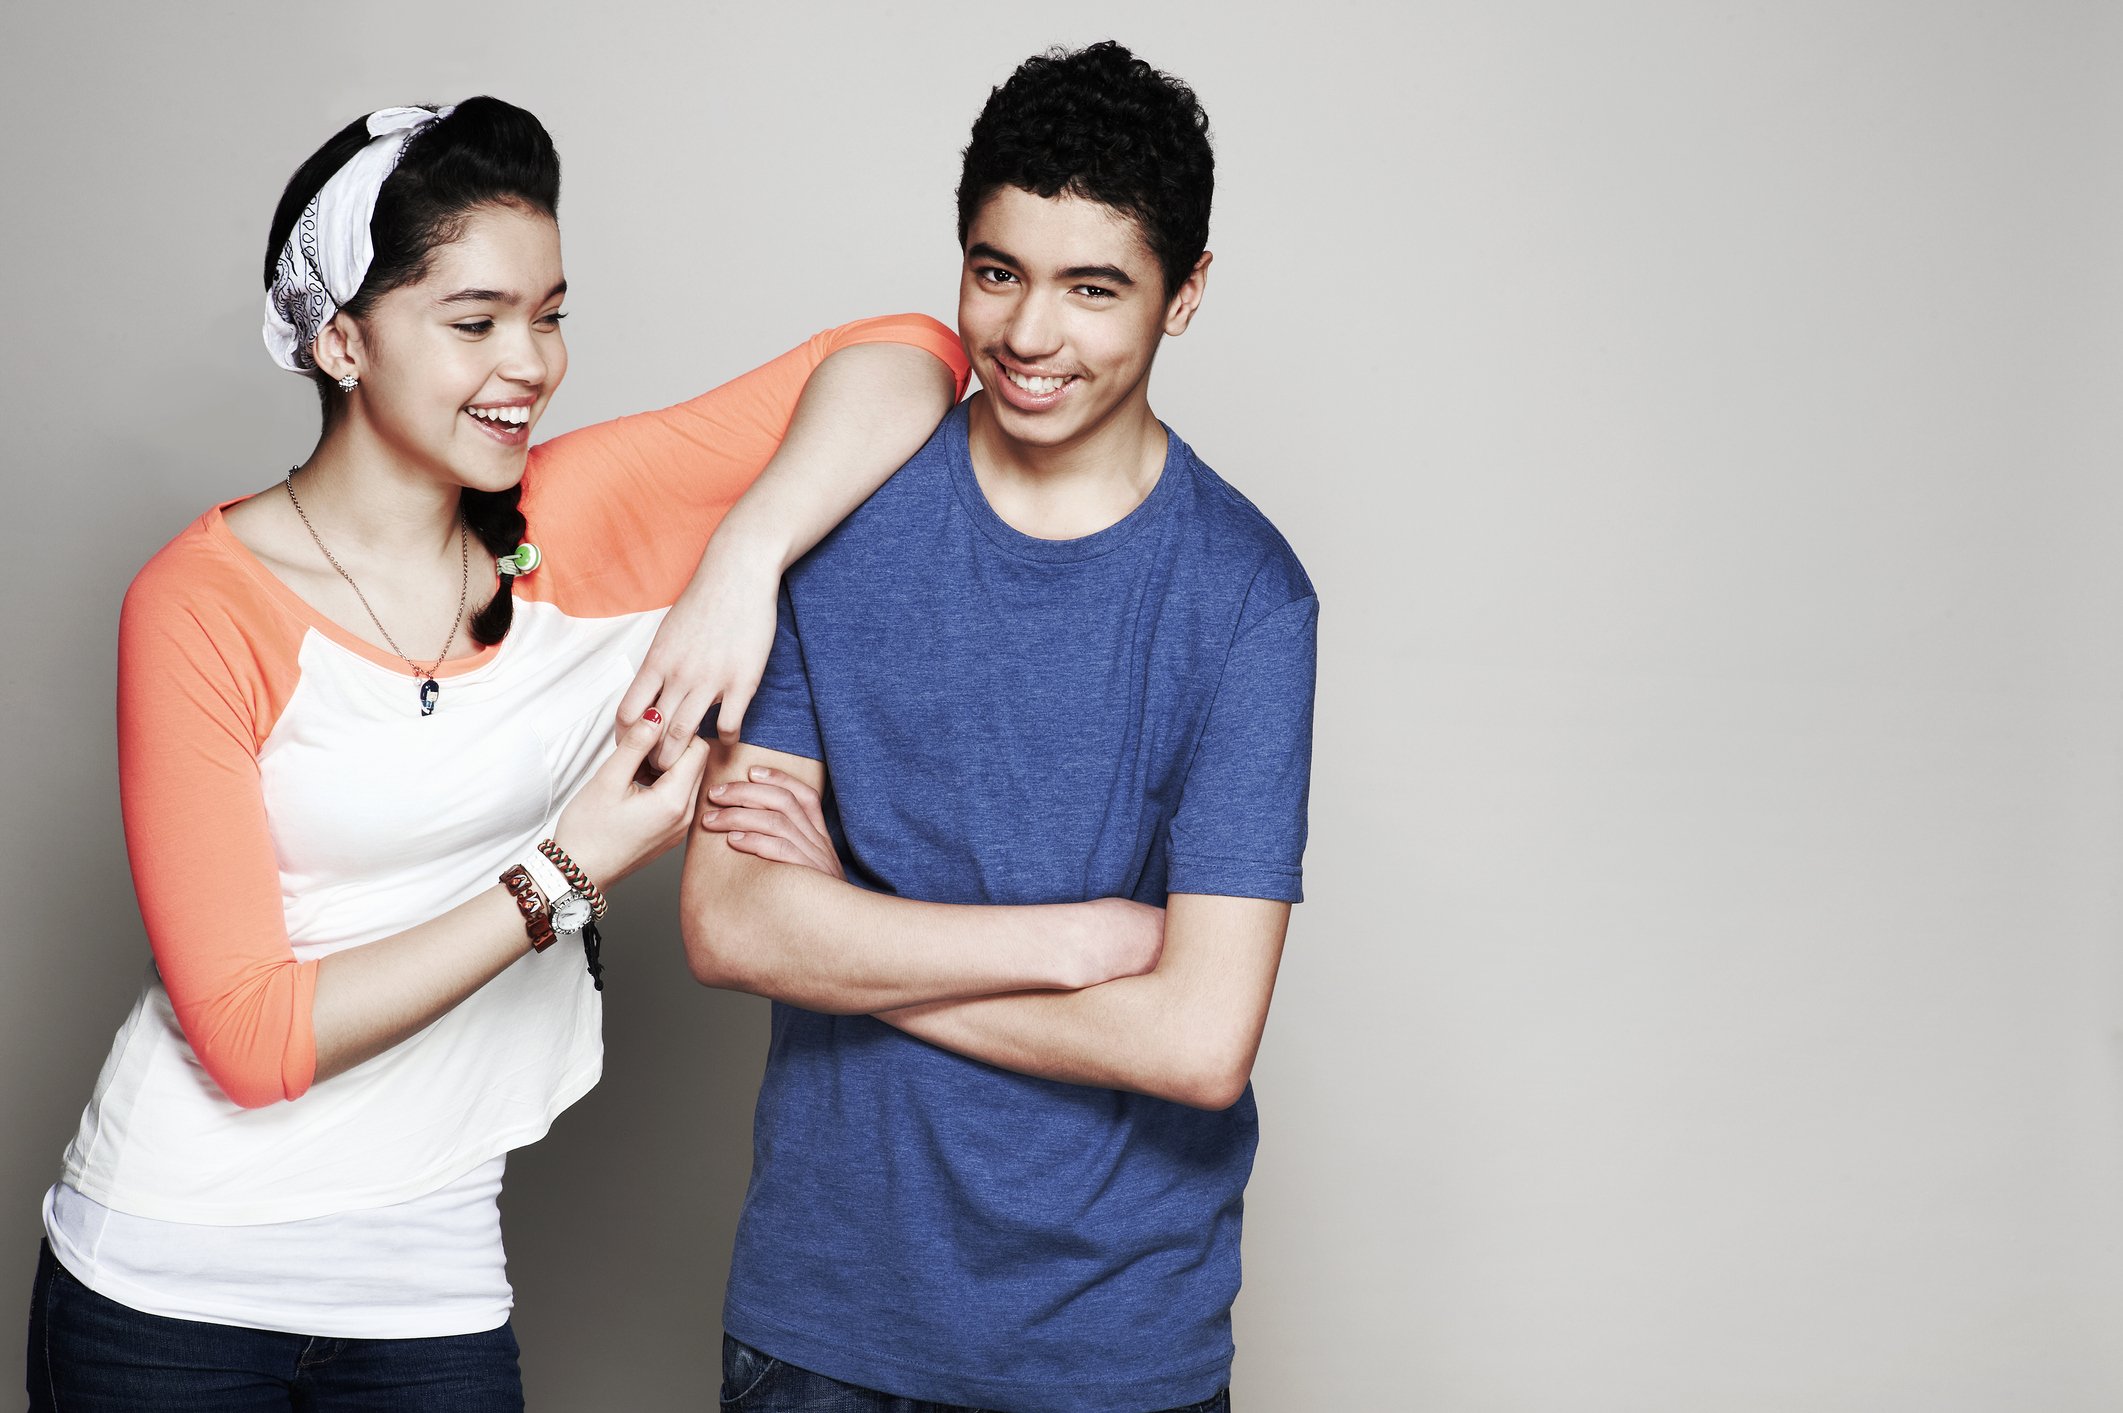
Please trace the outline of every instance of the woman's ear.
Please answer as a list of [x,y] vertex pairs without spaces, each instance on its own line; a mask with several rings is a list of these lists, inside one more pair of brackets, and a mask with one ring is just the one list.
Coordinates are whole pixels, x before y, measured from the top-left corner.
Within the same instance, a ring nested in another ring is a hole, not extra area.
[[321,328],[312,346],[313,358],[319,370],[336,381],[351,375],[358,378],[364,371],[362,361],[365,355],[358,323],[343,310],[339,310]]

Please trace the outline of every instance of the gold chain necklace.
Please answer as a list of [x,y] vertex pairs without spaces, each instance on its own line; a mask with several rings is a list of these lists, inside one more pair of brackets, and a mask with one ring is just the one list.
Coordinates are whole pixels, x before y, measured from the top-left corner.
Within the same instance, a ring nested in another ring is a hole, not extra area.
[[469,575],[469,540],[461,509],[458,516],[461,559],[461,579],[460,598],[448,637],[432,665],[422,668],[401,649],[382,622],[355,581],[326,546],[304,510],[293,486],[293,468],[283,482],[287,495],[320,552],[333,569],[346,581],[393,652],[401,658],[420,681],[419,694],[420,714],[424,717],[432,714],[439,699],[439,685],[434,676],[453,645],[468,597]]

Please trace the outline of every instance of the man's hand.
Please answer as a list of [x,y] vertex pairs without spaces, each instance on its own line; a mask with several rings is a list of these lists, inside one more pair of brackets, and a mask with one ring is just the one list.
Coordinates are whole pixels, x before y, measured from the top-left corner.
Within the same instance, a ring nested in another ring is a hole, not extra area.
[[1163,910],[1120,899],[1027,906],[961,906],[912,900],[847,885],[825,824],[821,802],[825,776],[821,762],[751,745],[715,746],[681,896],[681,927],[691,968],[701,983],[762,994],[809,1009],[837,1013],[871,1013],[935,1000],[1093,986],[1154,970],[1163,944]]
[[1223,1109],[1238,1101],[1246,1088],[1264,1027],[1289,915],[1288,903],[1208,895],[1173,894],[1164,915],[1164,951],[1155,971],[1072,992],[988,996],[894,1010],[878,1018],[944,1049],[1016,1072],[1072,1084],[1133,1091],[1204,1109]]
[[[704,794],[700,824],[704,830],[722,834],[731,848],[770,861],[800,865],[842,880],[845,876],[824,820],[819,792],[806,782],[772,767],[753,766],[744,778],[712,786]],[[1070,987],[1091,986],[1120,977],[1147,974],[1155,969],[1163,948],[1165,910],[1118,897],[1077,904],[1067,916],[1077,962],[1065,982]]]
[[771,767],[753,766],[745,778],[712,786],[705,794],[700,821],[702,829],[722,834],[731,848],[768,860],[809,867],[837,879],[845,877],[823,817],[820,795],[808,784]]

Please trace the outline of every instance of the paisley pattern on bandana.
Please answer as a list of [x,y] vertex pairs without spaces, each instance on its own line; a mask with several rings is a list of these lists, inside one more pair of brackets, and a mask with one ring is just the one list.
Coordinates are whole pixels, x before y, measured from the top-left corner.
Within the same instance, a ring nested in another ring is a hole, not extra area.
[[305,207],[276,258],[274,282],[267,292],[263,337],[269,352],[284,369],[305,375],[315,371],[313,340],[344,302],[333,290],[344,290],[349,300],[359,291],[374,253],[369,228],[379,190],[418,134],[455,111],[452,104],[435,110],[419,107],[383,109],[371,114],[366,125],[372,139],[330,178]]
[[272,307],[294,331],[292,354],[300,371],[309,372],[315,369],[312,345],[331,309],[337,308],[317,274],[317,236],[318,201],[314,197],[303,211],[291,235],[291,246],[299,247],[303,258],[298,263],[290,247],[284,247],[277,259],[275,283],[268,296]]

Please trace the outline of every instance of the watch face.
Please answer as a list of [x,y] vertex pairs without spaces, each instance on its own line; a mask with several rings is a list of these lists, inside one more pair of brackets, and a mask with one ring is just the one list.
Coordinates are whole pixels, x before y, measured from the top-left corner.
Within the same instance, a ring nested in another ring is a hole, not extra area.
[[593,912],[591,904],[580,894],[571,892],[555,902],[552,906],[551,914],[554,928],[558,931],[569,932],[578,932],[592,920]]

